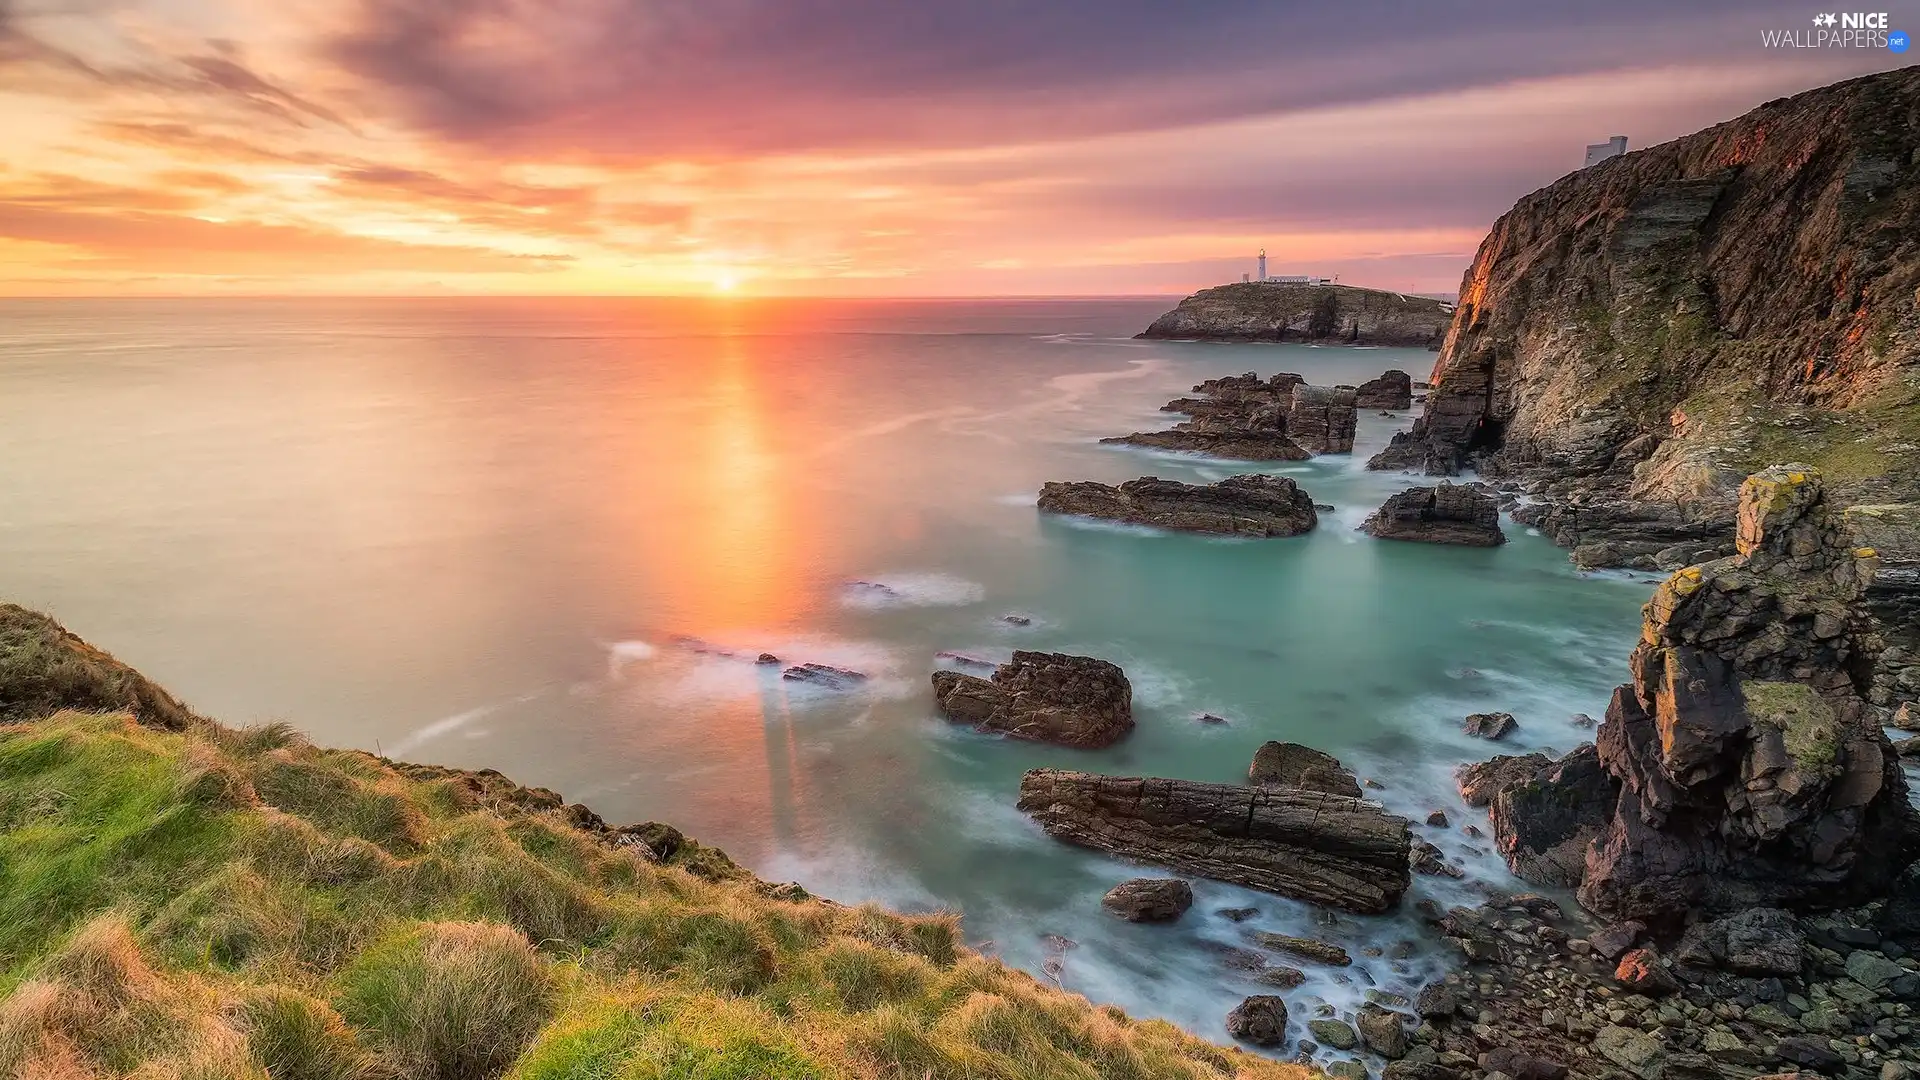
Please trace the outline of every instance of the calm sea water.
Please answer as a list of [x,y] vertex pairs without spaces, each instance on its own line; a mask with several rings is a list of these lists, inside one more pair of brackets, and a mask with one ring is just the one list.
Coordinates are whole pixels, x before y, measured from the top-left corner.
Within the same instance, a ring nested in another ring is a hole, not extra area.
[[[1156,407],[1203,378],[1251,370],[1350,384],[1395,366],[1424,377],[1433,356],[1425,351],[1146,343],[1129,339],[1171,301],[779,302],[774,301],[0,301],[0,596],[44,609],[229,723],[289,718],[322,742],[461,766],[491,766],[589,803],[611,820],[668,819],[761,872],[842,900],[960,909],[972,941],[1036,973],[1065,937],[1064,986],[1220,1038],[1223,1012],[1255,986],[1224,970],[1208,943],[1234,943],[1250,928],[1310,931],[1364,948],[1414,941],[1412,956],[1374,956],[1290,995],[1348,1005],[1366,985],[1413,985],[1439,958],[1406,917],[1316,924],[1305,906],[1202,882],[1195,911],[1174,927],[1126,926],[1099,914],[1099,894],[1140,869],[1051,842],[1013,808],[1021,772],[1039,765],[1236,782],[1262,740],[1298,739],[1335,753],[1383,785],[1377,796],[1401,812],[1476,820],[1451,793],[1451,767],[1486,751],[1457,732],[1462,714],[1498,708],[1521,718],[1520,746],[1572,747],[1571,713],[1600,713],[1636,632],[1646,579],[1578,575],[1547,541],[1509,525],[1513,543],[1491,552],[1372,541],[1353,527],[1409,477],[1365,473],[1363,459],[1411,417],[1363,415],[1356,454],[1276,467],[1338,510],[1307,538],[1240,543],[1040,518],[1032,503],[1043,480],[1221,479],[1244,467],[1098,446],[1097,438],[1173,421]],[[936,718],[927,678],[941,649],[1001,659],[1020,646],[1092,654],[1120,663],[1134,682],[1138,730],[1113,750],[1080,752],[984,737]],[[690,643],[852,666],[875,678],[853,695],[801,688],[749,663]],[[1420,827],[1482,879],[1503,880],[1483,841]],[[1425,879],[1417,893],[1455,901],[1468,886]],[[1243,928],[1212,914],[1244,903],[1263,911]],[[887,584],[896,596],[847,587],[853,579]]]

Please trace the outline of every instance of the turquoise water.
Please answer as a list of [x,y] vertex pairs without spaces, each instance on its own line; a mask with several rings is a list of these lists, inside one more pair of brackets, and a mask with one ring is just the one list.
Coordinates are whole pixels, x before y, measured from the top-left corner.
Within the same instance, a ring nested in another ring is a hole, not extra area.
[[[1560,550],[1510,523],[1507,547],[1473,550],[1373,541],[1353,527],[1408,478],[1360,467],[1411,415],[1363,415],[1355,454],[1273,467],[1338,509],[1298,540],[1226,541],[1038,517],[1032,502],[1042,481],[1158,476],[1209,482],[1245,468],[1098,445],[1097,438],[1171,423],[1156,407],[1205,377],[1293,370],[1316,383],[1354,383],[1394,366],[1424,377],[1433,354],[1410,350],[1148,343],[1128,339],[1170,301],[788,302],[450,301],[0,301],[0,596],[45,609],[228,722],[290,718],[323,742],[503,772],[589,803],[611,820],[668,819],[759,870],[842,900],[962,910],[970,939],[1037,973],[1065,937],[1064,986],[1220,1038],[1223,1012],[1255,987],[1224,969],[1206,942],[1235,943],[1247,929],[1311,930],[1360,948],[1413,940],[1411,956],[1374,958],[1288,995],[1349,1004],[1364,985],[1410,986],[1439,959],[1409,918],[1343,919],[1319,928],[1302,905],[1200,882],[1196,910],[1174,927],[1125,926],[1099,914],[1098,895],[1139,868],[1053,843],[1012,807],[1023,770],[1041,765],[1235,782],[1264,739],[1305,741],[1346,759],[1400,812],[1477,820],[1451,793],[1451,768],[1488,750],[1457,731],[1466,712],[1514,712],[1520,747],[1571,748],[1624,673],[1648,579],[1575,573]],[[937,719],[926,678],[940,649],[1000,659],[1022,646],[1097,655],[1121,664],[1134,682],[1138,730],[1110,751],[1082,752],[988,738]],[[801,688],[722,650],[857,667],[875,678],[853,695]],[[1482,841],[1420,827],[1481,881],[1510,885]],[[1421,878],[1415,894],[1461,900],[1474,884]],[[1243,928],[1211,914],[1243,903],[1263,910]],[[853,579],[889,584],[893,598],[846,586]]]

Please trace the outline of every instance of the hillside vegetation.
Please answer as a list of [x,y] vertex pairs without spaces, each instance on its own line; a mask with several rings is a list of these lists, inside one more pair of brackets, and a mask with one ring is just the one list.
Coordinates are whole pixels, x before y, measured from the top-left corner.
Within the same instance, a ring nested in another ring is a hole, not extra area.
[[196,716],[159,688],[34,612],[0,605],[0,1076],[57,1080],[366,1080],[404,1077],[431,1080],[798,1080],[802,1078],[1302,1078],[1304,1070],[1206,1043],[1162,1022],[1137,1022],[962,948],[955,915],[905,916],[818,900],[791,886],[770,886],[670,829],[608,830],[547,793],[515,787],[496,774],[401,766],[363,753],[315,748],[286,725],[234,730]]

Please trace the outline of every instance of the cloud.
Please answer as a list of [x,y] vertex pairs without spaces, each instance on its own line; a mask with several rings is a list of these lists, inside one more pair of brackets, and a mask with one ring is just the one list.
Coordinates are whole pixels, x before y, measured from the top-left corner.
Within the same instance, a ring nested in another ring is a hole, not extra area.
[[136,199],[114,212],[74,210],[0,198],[0,240],[55,245],[68,250],[61,263],[66,268],[189,275],[310,274],[415,271],[474,273],[520,273],[570,263],[570,256],[509,253],[483,247],[407,241],[343,233],[308,225],[215,220],[149,211]]
[[366,81],[396,117],[446,138],[531,152],[577,151],[617,157],[759,154],[890,145],[979,145],[1163,128],[1625,67],[1754,57],[1758,31],[1800,11],[1787,0],[1698,0],[1682,7],[1663,0],[1624,0],[1606,5],[1541,5],[1529,0],[1447,0],[1424,4],[1224,0],[929,0],[387,0],[364,0],[355,23],[328,45],[329,55]]

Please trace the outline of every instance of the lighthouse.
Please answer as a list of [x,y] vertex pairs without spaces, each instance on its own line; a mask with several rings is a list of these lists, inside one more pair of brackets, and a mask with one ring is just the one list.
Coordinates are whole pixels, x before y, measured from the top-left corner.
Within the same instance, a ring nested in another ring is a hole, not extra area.
[[1255,280],[1262,282],[1267,281],[1267,258],[1264,249],[1261,249],[1258,254],[1257,273]]

